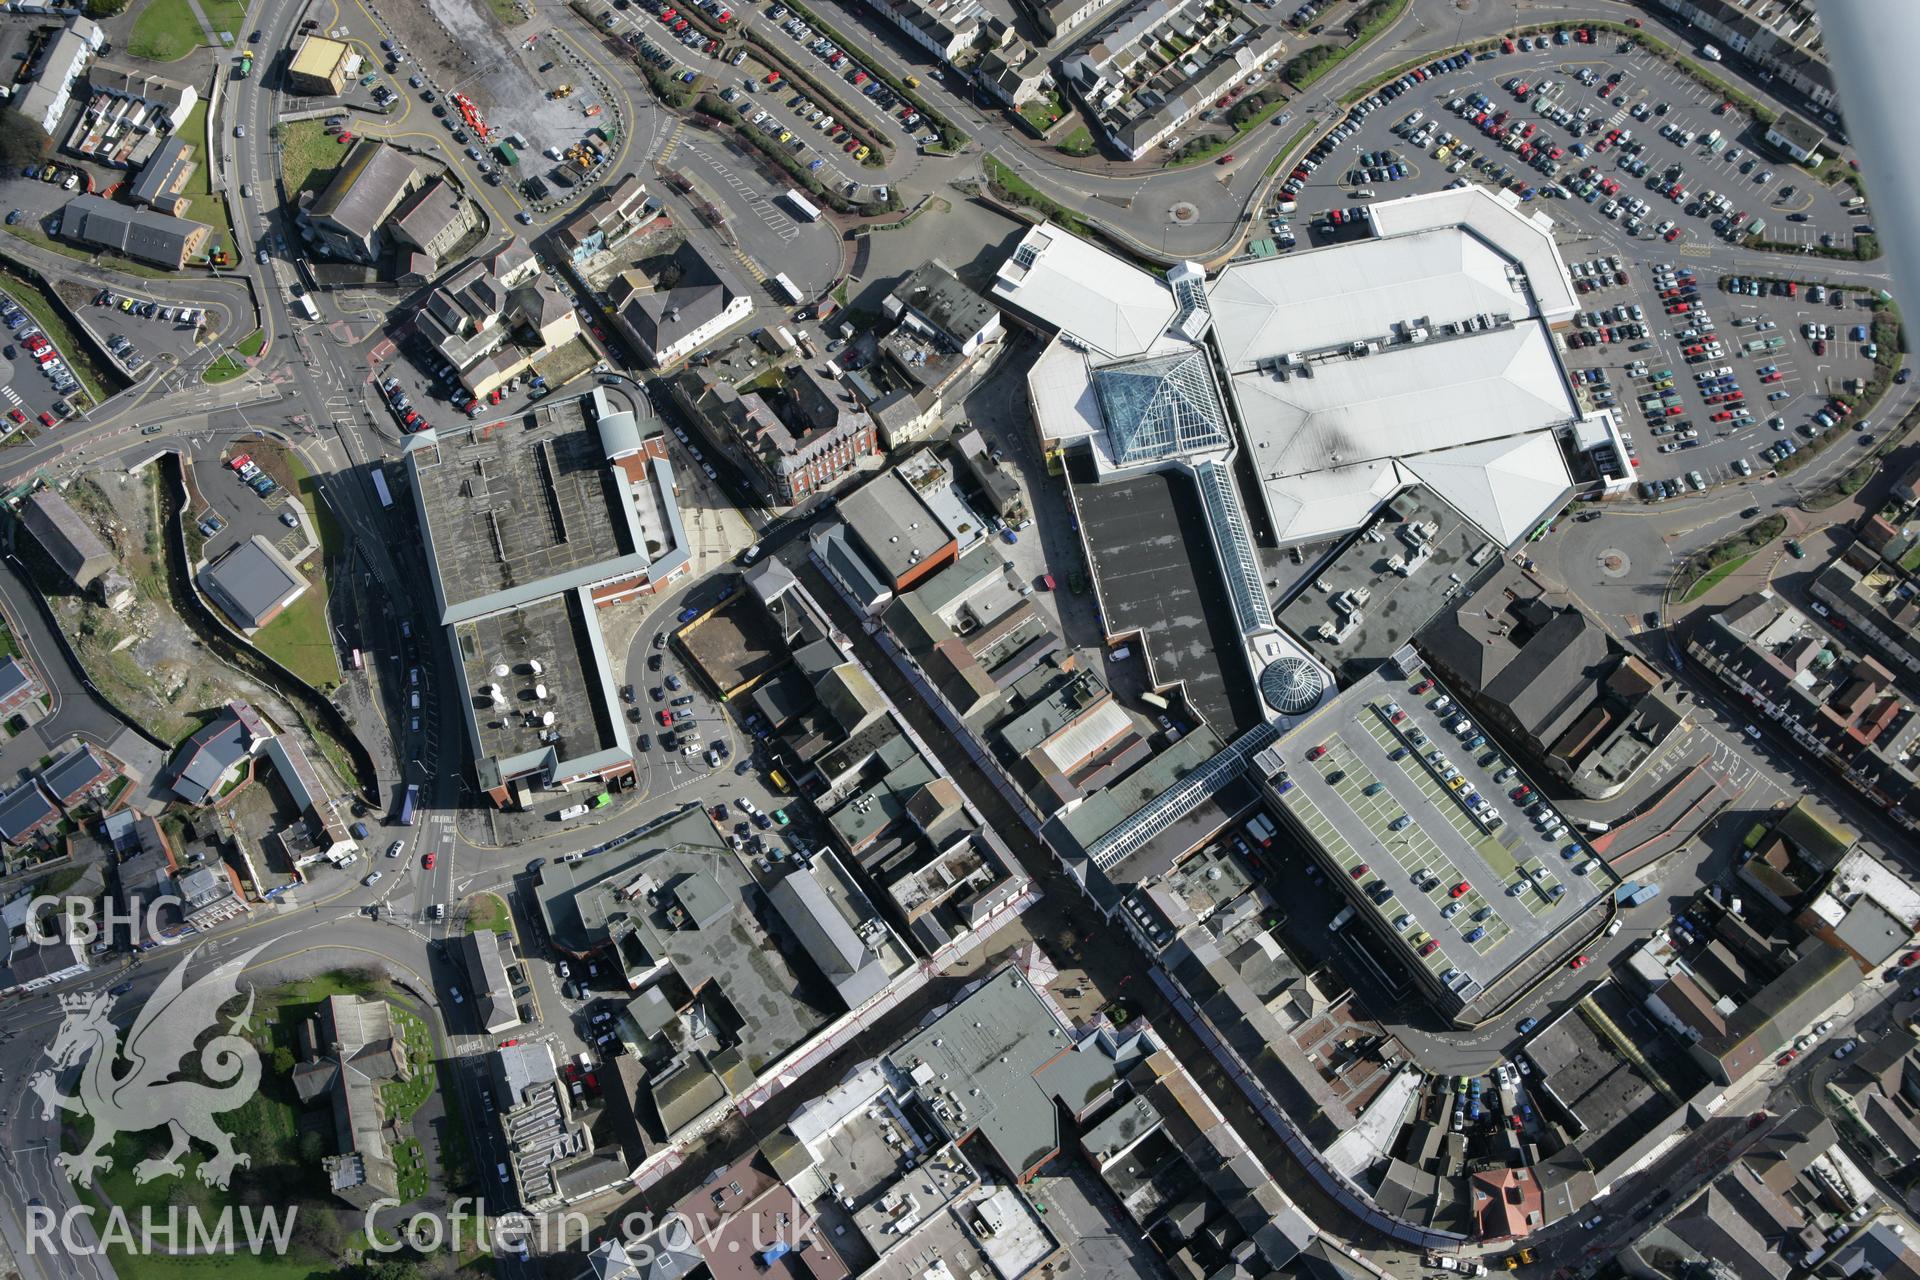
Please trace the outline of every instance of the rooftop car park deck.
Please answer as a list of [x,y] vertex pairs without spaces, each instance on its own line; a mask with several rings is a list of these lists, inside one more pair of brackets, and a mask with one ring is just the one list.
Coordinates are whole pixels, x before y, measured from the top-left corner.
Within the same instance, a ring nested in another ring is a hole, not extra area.
[[[1411,958],[1444,984],[1465,991],[1463,978],[1482,988],[1539,948],[1559,927],[1617,882],[1570,826],[1556,825],[1543,801],[1530,813],[1522,803],[1536,799],[1536,789],[1475,723],[1456,733],[1462,718],[1449,695],[1425,673],[1401,680],[1390,663],[1303,723],[1282,745],[1289,771],[1278,787],[1282,804],[1362,900],[1414,954]],[[1435,938],[1440,944],[1423,956],[1419,954]]]

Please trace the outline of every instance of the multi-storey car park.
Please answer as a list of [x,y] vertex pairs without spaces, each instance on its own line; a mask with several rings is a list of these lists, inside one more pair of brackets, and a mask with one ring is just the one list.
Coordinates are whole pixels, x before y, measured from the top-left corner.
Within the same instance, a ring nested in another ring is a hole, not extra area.
[[[435,615],[445,630],[461,685],[457,695],[480,789],[499,807],[525,807],[536,794],[594,780],[616,784],[633,776],[632,748],[617,692],[619,681],[596,615],[603,605],[653,592],[685,572],[691,558],[662,427],[641,399],[601,386],[581,397],[540,403],[523,415],[472,427],[420,432],[407,442],[406,470],[431,576]],[[422,695],[416,673],[407,697],[417,713]]]

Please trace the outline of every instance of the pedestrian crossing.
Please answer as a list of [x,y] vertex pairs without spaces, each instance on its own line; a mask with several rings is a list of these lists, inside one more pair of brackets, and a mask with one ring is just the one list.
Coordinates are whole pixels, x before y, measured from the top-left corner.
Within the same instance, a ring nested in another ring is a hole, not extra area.
[[0,397],[4,397],[11,407],[21,407],[24,401],[10,385],[0,385]]

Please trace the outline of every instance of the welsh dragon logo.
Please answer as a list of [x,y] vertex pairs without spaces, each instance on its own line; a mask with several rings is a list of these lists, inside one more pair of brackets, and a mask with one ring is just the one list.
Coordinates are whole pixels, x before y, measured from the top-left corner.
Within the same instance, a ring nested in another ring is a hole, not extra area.
[[[235,1168],[250,1165],[250,1156],[234,1151],[231,1136],[214,1121],[217,1114],[237,1109],[255,1095],[262,1074],[258,1051],[241,1032],[252,1015],[255,995],[249,986],[245,1006],[226,1028],[198,1048],[199,1079],[174,1079],[203,1033],[216,1025],[222,1008],[238,997],[238,978],[258,949],[232,958],[187,986],[185,974],[198,949],[175,964],[140,1009],[123,1042],[109,1018],[117,997],[106,991],[71,993],[60,997],[65,1019],[45,1055],[55,1064],[28,1082],[43,1104],[43,1119],[53,1120],[61,1110],[92,1119],[91,1138],[83,1152],[59,1154],[58,1161],[70,1180],[83,1187],[113,1164],[106,1150],[119,1134],[170,1128],[172,1145],[166,1154],[142,1161],[134,1169],[137,1182],[183,1173],[182,1159],[195,1138],[215,1152],[197,1168],[202,1182],[225,1189]],[[58,1076],[79,1065],[77,1092],[62,1094]]]

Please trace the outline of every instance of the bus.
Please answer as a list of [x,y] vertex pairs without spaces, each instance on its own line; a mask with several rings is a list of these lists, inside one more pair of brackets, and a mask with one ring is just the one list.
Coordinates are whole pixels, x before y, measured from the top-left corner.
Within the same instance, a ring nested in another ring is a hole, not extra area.
[[772,277],[772,281],[778,293],[789,302],[796,305],[803,301],[803,296],[788,276],[784,273],[777,273]]
[[419,788],[417,784],[410,784],[405,791],[397,818],[398,825],[409,826],[414,825],[416,808],[418,802]]
[[304,294],[291,298],[291,305],[294,311],[310,321],[318,321],[321,317],[316,305],[310,296]]
[[352,670],[359,671],[364,669],[363,656],[362,651],[357,647],[351,650],[350,661],[350,666]]
[[382,508],[392,508],[392,498],[384,474],[383,467],[376,466],[371,472],[372,482]]
[[795,214],[807,222],[816,222],[821,216],[821,211],[796,189],[788,189],[784,195],[786,202]]

